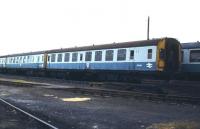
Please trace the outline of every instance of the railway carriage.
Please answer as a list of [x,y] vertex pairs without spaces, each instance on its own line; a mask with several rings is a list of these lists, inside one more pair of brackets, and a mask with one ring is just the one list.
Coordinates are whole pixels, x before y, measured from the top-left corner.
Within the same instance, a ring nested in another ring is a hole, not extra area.
[[3,55],[0,59],[0,72],[6,73],[17,74],[23,74],[21,75],[27,74],[31,74],[31,76],[34,72],[34,75],[40,75],[41,72],[38,71],[42,71],[40,70],[44,69],[44,52],[40,51],[42,52],[34,52],[26,53],[16,54],[4,56]]
[[180,45],[178,41],[174,39],[170,38],[165,38],[163,39],[148,40],[142,41],[132,42],[116,43],[101,45],[83,47],[64,49],[52,50],[47,52],[49,57],[47,68],[50,69],[69,69],[92,70],[117,70],[140,71],[178,71],[180,64]]
[[182,63],[181,68],[182,76],[183,76],[188,79],[193,80],[200,80],[199,75],[200,77],[200,43],[198,42],[192,42],[190,43],[184,43],[180,44],[182,45]]
[[95,45],[83,47],[79,47],[63,49],[58,49],[46,51],[30,53],[18,54],[0,57],[0,65],[1,69],[13,70],[14,69],[18,71],[22,69],[25,71],[34,71],[36,72],[41,71],[45,72],[46,75],[63,77],[70,79],[81,78],[85,80],[89,78],[93,80],[97,80],[101,78],[100,80],[120,80],[129,81],[136,77],[140,73],[160,73],[164,73],[178,71],[180,67],[180,63],[181,59],[180,53],[181,49],[180,44],[176,39],[170,38],[163,38],[161,39],[157,39],[140,41],[130,42],[116,43],[101,45]]

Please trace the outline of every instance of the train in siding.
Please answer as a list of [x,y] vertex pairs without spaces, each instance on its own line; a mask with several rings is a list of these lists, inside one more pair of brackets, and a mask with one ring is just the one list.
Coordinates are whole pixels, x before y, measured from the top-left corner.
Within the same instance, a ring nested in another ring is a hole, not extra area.
[[190,42],[188,43],[181,43],[182,49],[181,54],[182,52],[182,62],[181,69],[182,77],[183,75],[185,79],[194,80],[200,80],[200,42]]
[[125,42],[100,45],[95,45],[82,47],[78,47],[62,49],[57,49],[45,51],[17,54],[2,56],[0,58],[0,71],[4,72],[22,74],[29,74],[37,76],[45,76],[63,78],[68,79],[100,81],[126,81],[131,82],[140,77],[147,75],[161,77],[161,75],[165,76],[167,72],[168,73],[175,72],[180,70],[181,62],[181,47],[180,42],[173,38],[160,38],[157,39],[138,41]]

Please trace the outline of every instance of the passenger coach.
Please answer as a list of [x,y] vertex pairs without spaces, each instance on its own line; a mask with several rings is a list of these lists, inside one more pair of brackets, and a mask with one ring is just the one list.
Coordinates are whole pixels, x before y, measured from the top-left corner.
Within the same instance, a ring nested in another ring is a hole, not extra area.
[[77,69],[84,70],[88,69],[93,70],[118,70],[141,71],[175,71],[179,70],[180,62],[180,45],[178,41],[174,39],[170,38],[165,38],[163,39],[148,40],[142,41],[130,42],[116,43],[83,47],[72,48],[66,49],[62,49],[47,51],[49,59],[47,63],[47,69]]
[[89,78],[98,79],[104,77],[103,80],[108,79],[111,77],[115,80],[121,80],[121,78],[131,80],[136,75],[133,73],[157,72],[161,73],[168,72],[174,72],[179,70],[181,58],[180,53],[181,49],[180,44],[176,39],[170,38],[163,38],[161,39],[157,39],[140,41],[130,42],[116,43],[101,45],[95,45],[83,47],[79,47],[63,49],[58,49],[46,51],[30,53],[19,54],[4,56],[0,57],[0,64],[1,70],[6,68],[7,71],[14,70],[15,72],[24,71],[28,71],[35,74],[45,72],[46,75],[63,77],[69,79],[77,77],[86,78],[89,74]]
[[191,43],[184,43],[180,44],[182,45],[182,71],[185,72],[200,72],[200,43],[198,42],[193,42]]
[[199,82],[200,78],[199,79],[200,75],[200,43],[198,42],[191,42],[189,43],[184,43],[180,44],[182,45],[182,59],[181,72],[181,76],[185,78],[183,79],[194,80],[198,80]]

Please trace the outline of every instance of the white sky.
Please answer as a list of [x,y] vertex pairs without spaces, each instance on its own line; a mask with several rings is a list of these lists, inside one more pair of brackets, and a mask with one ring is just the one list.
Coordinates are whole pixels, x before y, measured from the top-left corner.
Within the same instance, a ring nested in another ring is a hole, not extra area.
[[50,49],[89,45],[96,44],[103,44],[107,43],[129,41],[142,40],[146,39],[147,18],[149,15],[151,19],[150,24],[150,38],[171,37],[177,38],[181,42],[188,42],[200,40],[200,8],[198,0],[0,0],[0,55]]

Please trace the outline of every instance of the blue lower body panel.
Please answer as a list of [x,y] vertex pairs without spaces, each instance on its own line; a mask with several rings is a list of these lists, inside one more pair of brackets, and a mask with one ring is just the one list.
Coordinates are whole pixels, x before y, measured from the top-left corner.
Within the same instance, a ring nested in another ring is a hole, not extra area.
[[86,69],[86,64],[84,63],[50,63],[52,64],[48,64],[48,68],[51,69]]
[[95,70],[129,70],[146,71],[156,71],[156,62],[118,62],[112,63],[113,62],[109,63],[52,63],[48,64],[48,69],[75,69],[80,70],[88,69]]
[[36,68],[34,69],[39,68],[43,68],[43,63],[27,63],[25,64],[6,64],[6,67],[9,68]]
[[200,72],[200,64],[182,64],[182,71],[185,72]]

